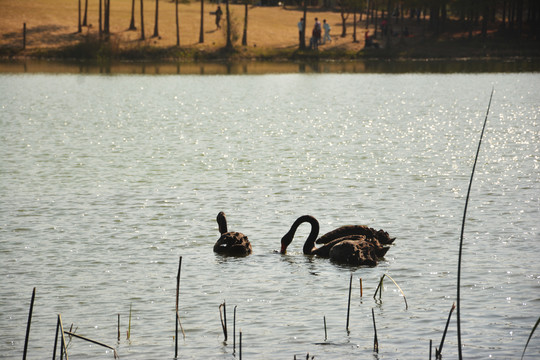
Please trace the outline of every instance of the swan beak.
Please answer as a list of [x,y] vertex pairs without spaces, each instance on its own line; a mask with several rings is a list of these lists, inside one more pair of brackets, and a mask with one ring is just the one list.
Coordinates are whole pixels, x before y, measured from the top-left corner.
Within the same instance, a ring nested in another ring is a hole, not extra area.
[[282,254],[286,254],[286,250],[287,246],[282,245],[280,253]]

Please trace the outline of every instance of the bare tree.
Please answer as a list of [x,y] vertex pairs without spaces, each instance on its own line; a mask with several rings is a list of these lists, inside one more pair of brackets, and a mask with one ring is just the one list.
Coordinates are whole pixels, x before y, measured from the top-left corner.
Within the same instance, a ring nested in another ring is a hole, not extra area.
[[244,29],[243,31],[242,44],[243,46],[247,46],[247,35],[248,17],[248,0],[245,0],[245,4],[244,2],[245,8]]
[[159,37],[158,26],[158,12],[159,6],[158,8],[159,1],[157,0],[155,2],[155,23],[153,37]]
[[88,0],[85,0],[85,4],[84,15],[83,19],[82,26],[87,26],[87,18],[88,4]]
[[82,32],[81,23],[81,0],[79,0],[78,3],[78,31],[79,33]]
[[176,39],[177,37],[176,45],[179,46],[180,46],[180,40],[179,23],[178,5],[178,0],[175,0],[175,7],[176,25]]
[[141,40],[145,40],[144,25],[144,15],[143,0],[140,0],[140,4],[141,22]]
[[201,6],[200,24],[200,28],[199,43],[204,43],[204,0],[200,0]]
[[226,0],[226,10],[227,24],[226,45],[226,49],[231,49],[233,48],[231,36],[231,21],[229,5],[229,0]]
[[135,0],[132,0],[131,17],[130,25],[129,26],[128,30],[136,30],[135,21]]
[[102,23],[102,0],[99,0],[99,13],[98,18],[99,26],[99,35],[100,41],[103,32]]
[[107,35],[111,34],[110,33],[110,1],[112,0],[104,0],[104,16],[105,14],[104,21],[104,33]]

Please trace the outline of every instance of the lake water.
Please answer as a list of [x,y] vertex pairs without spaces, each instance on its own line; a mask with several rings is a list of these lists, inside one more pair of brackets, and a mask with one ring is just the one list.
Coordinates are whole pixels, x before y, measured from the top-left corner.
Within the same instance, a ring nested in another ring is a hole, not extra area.
[[[518,359],[540,312],[540,169],[540,73],[315,74],[213,75],[0,74],[0,359],[21,358],[33,286],[36,294],[27,358],[36,359],[52,357],[57,315],[78,334],[116,347],[122,359],[174,359],[176,280],[180,255],[182,259],[179,310],[186,337],[179,340],[179,357],[185,359],[231,359],[239,357],[238,332],[242,330],[242,356],[246,359],[303,359],[308,353],[316,359],[428,359],[430,338],[438,347],[452,303],[456,301],[457,266],[461,223],[469,179],[492,88],[495,89],[471,192],[464,237],[461,298],[462,351],[466,358]],[[303,224],[285,256],[273,253],[294,220],[305,213],[317,217],[323,233],[345,224],[364,224],[387,231],[398,240],[377,267],[346,267],[301,254],[302,243],[311,229]],[[218,211],[226,212],[230,230],[246,233],[253,244],[253,254],[245,259],[216,256],[211,249],[219,234],[215,219]],[[68,350],[71,359],[113,359],[111,350],[73,338]],[[449,360],[457,356],[456,317],[453,313],[442,355]],[[383,273],[392,277],[405,293],[408,309],[398,287],[386,279],[381,299],[372,297]],[[536,330],[525,355],[528,360],[540,356],[540,338]],[[229,339],[224,343],[218,306],[226,301]],[[373,352],[372,308],[377,324],[379,354]],[[349,279],[353,276],[349,331],[346,326]],[[233,348],[233,309],[236,305],[236,354]],[[117,342],[117,314],[121,314],[121,340]],[[130,340],[126,339],[130,306],[132,311]],[[359,278],[364,286],[360,297]]]

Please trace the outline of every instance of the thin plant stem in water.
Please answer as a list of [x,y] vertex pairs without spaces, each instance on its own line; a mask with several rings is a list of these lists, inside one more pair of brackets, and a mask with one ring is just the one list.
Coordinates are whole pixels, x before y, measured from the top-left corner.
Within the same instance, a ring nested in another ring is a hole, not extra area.
[[[219,307],[220,314],[220,318],[223,331],[224,335],[224,342],[226,342],[228,337],[227,336],[227,329],[226,310],[226,305],[225,300]],[[223,308],[223,312],[222,310]]]
[[379,348],[378,341],[376,325],[374,311],[373,307],[372,309],[372,315],[374,331],[374,349],[373,351],[377,353],[379,352]]
[[233,312],[233,354],[235,354],[236,348],[236,312],[237,306],[235,305]]
[[352,275],[351,273],[350,278],[349,288],[348,299],[347,315],[346,328],[347,332],[349,332],[349,327],[350,309],[351,298],[352,284]]
[[87,338],[68,331],[65,331],[65,334],[81,339],[94,344],[99,345],[103,347],[109,348],[109,349],[113,350],[113,355],[115,359],[118,358],[118,355],[115,348],[111,346],[105,344],[98,341]]
[[383,281],[384,277],[388,277],[396,286],[402,295],[403,296],[406,308],[407,311],[408,307],[408,304],[406,298],[406,297],[403,291],[397,283],[392,277],[387,274],[384,274],[381,278],[379,282],[379,284],[373,296],[374,300],[376,297],[377,293],[379,293],[379,300],[381,299],[382,293]]
[[130,340],[131,321],[132,315],[132,303],[130,303],[130,307],[129,318],[127,334],[127,340]]
[[448,328],[452,314],[456,306],[455,307],[455,303],[453,303],[447,319],[446,325],[445,327],[439,348],[436,352],[436,357],[439,358],[441,357],[443,347],[445,338]]
[[327,317],[323,316],[324,327],[325,335],[324,341],[327,341],[327,331],[326,318]]
[[179,300],[180,280],[181,270],[182,260],[182,256],[180,256],[179,259],[179,263],[177,275],[176,292],[176,303],[175,314],[176,312],[175,319],[176,317],[175,326],[175,358],[179,357],[178,356],[178,326],[179,328],[179,325],[182,332],[184,340],[185,338],[185,333],[182,325],[180,320],[179,311]]
[[25,360],[27,355],[28,344],[31,324],[33,309],[35,297],[36,290],[35,286],[33,289],[30,306],[27,324],[26,334],[25,339],[23,356],[23,360]]
[[464,230],[467,210],[475,170],[481,146],[482,140],[484,133],[487,121],[494,90],[494,88],[492,88],[487,110],[482,129],[472,170],[468,188],[466,198],[463,215],[461,231],[460,237],[458,261],[457,280],[457,309],[456,313],[457,319],[457,329],[458,351],[458,356],[460,360],[463,358],[462,353],[461,328],[460,304],[461,272],[463,241]]
[[539,317],[532,329],[525,346],[521,357],[522,360],[524,356],[530,340],[535,331],[538,326],[540,322],[540,317]]

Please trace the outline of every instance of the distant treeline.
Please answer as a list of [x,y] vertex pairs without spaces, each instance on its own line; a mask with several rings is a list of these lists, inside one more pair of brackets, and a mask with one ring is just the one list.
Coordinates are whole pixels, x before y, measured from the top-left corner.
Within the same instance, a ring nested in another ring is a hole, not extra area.
[[[383,14],[383,19],[388,14],[397,22],[407,19],[427,22],[430,30],[437,34],[458,30],[468,32],[472,36],[474,32],[480,32],[482,36],[487,36],[489,30],[494,28],[507,35],[515,37],[526,36],[530,38],[538,38],[540,30],[539,24],[540,18],[540,1],[536,0],[311,0],[311,6],[322,6],[328,8],[338,8],[343,11],[369,15],[374,11]],[[450,27],[450,22],[459,24],[461,28]]]

